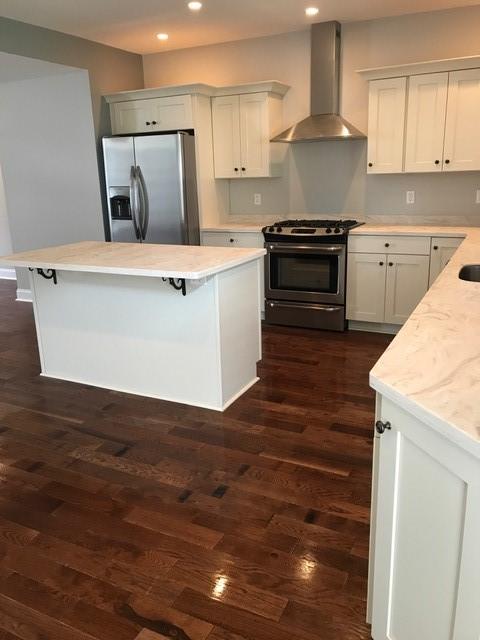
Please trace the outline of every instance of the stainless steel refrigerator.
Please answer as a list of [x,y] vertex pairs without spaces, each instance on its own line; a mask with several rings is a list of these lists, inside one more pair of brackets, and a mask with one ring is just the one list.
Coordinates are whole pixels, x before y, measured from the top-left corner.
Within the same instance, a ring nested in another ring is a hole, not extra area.
[[197,193],[194,136],[183,132],[168,134],[103,137],[103,144],[106,190],[108,209],[108,226],[111,240],[121,242],[138,242],[168,244],[199,244],[199,223]]

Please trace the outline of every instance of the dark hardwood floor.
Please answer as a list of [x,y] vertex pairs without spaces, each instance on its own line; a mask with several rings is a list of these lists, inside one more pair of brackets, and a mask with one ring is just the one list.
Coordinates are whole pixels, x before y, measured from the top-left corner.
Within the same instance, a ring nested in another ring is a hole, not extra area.
[[0,640],[158,640],[165,637],[186,640],[355,640],[370,638],[365,611],[374,396],[368,386],[368,371],[390,341],[386,336],[356,333],[339,334],[265,327],[261,381],[223,414],[39,377],[39,367],[31,304],[14,302],[14,283],[0,280]]

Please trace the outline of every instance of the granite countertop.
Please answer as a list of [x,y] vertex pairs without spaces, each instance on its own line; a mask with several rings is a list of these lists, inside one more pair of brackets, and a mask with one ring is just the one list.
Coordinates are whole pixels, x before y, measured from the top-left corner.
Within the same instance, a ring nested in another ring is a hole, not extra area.
[[16,267],[27,267],[70,271],[102,273],[151,277],[167,277],[197,280],[229,269],[262,257],[266,252],[262,249],[211,247],[180,245],[165,245],[130,243],[114,243],[90,241],[18,253],[0,258],[0,264]]
[[480,263],[480,228],[365,226],[358,229],[353,233],[395,233],[438,236],[466,237],[450,261],[370,373],[371,387],[474,455],[480,456],[480,283],[462,281],[458,277],[459,270],[464,264]]

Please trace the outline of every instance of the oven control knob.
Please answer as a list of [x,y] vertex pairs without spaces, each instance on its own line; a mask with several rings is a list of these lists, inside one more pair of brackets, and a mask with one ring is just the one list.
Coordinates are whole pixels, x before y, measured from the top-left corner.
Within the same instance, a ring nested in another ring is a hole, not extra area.
[[332,233],[332,229],[328,227],[327,229],[326,227],[326,232],[327,234],[331,234]]
[[337,234],[339,234],[341,231],[341,229],[337,227],[334,229],[334,233]]
[[277,232],[280,232],[278,233],[282,232],[283,228],[282,230],[282,227],[277,227]]
[[275,227],[271,226],[270,226],[268,230],[270,231],[268,232],[273,232],[275,231]]

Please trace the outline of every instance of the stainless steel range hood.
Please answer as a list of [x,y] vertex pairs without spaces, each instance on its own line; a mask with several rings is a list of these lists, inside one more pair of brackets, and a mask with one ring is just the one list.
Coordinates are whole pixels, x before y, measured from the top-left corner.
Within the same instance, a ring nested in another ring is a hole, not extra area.
[[341,25],[337,22],[332,21],[312,25],[311,39],[311,116],[294,125],[274,138],[272,142],[294,143],[333,140],[351,140],[367,138],[364,134],[339,115],[340,59]]

